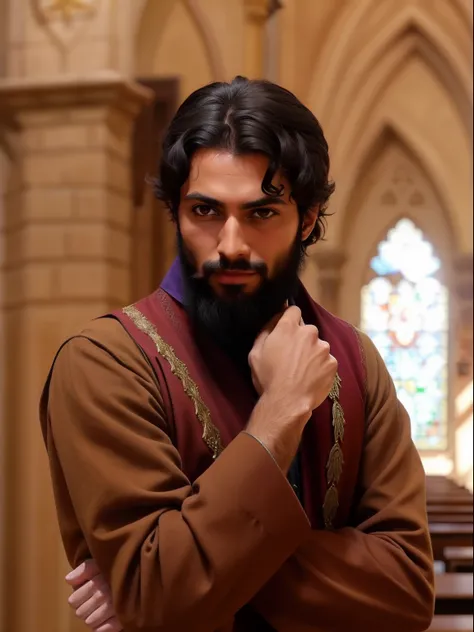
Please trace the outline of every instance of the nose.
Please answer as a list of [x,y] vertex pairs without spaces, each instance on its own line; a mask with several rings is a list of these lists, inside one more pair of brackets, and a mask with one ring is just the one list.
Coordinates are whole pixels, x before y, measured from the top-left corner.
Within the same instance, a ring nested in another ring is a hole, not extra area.
[[249,260],[251,252],[249,245],[245,242],[245,236],[241,226],[237,218],[233,217],[229,217],[226,221],[219,235],[219,241],[217,249],[219,255],[226,258],[231,261],[244,258]]

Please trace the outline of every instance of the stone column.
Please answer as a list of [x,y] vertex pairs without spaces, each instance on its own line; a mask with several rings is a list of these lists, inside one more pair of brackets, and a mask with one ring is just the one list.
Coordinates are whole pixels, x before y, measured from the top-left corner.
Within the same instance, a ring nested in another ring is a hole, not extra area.
[[318,301],[328,310],[338,315],[339,305],[339,297],[342,280],[342,275],[343,267],[346,261],[346,256],[339,247],[331,246],[322,243],[318,243],[315,248],[312,258],[316,265],[318,272],[318,280],[319,284]]
[[268,0],[244,0],[245,22],[245,72],[246,76],[252,79],[263,78],[265,69],[265,28],[266,22],[269,16],[270,5]]
[[8,166],[4,198],[4,286],[6,399],[2,416],[5,424],[7,496],[6,500],[5,611],[2,629],[17,632],[68,632],[75,627],[66,600],[68,592],[63,579],[67,566],[63,554],[52,497],[48,466],[38,421],[38,401],[48,368],[60,343],[93,317],[127,303],[129,299],[131,196],[130,146],[132,123],[149,94],[146,90],[123,80],[118,74],[111,71],[91,79],[58,79],[35,83],[30,80],[6,80],[0,84],[0,115],[6,132],[6,150]]
[[459,483],[472,489],[472,440],[473,428],[472,411],[473,347],[473,258],[472,254],[465,254],[460,256],[455,260],[453,270],[453,287],[454,317],[453,328],[454,334],[451,339],[454,344],[455,366],[455,374],[452,381],[452,386],[454,393],[454,409],[455,413],[454,422],[454,469],[456,478]]

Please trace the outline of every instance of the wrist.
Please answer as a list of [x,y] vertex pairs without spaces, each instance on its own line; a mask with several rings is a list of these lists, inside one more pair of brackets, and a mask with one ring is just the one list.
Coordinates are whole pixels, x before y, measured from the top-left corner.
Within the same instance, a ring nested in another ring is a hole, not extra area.
[[281,469],[286,474],[290,467],[300,444],[303,430],[313,411],[306,409],[296,410],[295,407],[285,405],[280,401],[264,394],[256,405],[246,430],[250,434],[254,436],[270,453]]

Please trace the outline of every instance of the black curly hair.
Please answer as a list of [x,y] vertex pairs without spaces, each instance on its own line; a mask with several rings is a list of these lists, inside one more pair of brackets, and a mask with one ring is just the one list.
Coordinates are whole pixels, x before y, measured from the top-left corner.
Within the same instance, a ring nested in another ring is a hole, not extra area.
[[301,103],[291,92],[269,81],[252,80],[239,76],[229,83],[218,82],[202,87],[190,95],[179,108],[165,135],[158,177],[154,184],[157,198],[165,202],[172,216],[176,221],[180,200],[180,192],[189,175],[192,157],[197,150],[207,148],[219,148],[228,150],[237,155],[256,153],[265,154],[269,160],[269,166],[262,183],[262,191],[267,195],[283,195],[283,187],[275,187],[272,182],[277,171],[281,169],[291,185],[291,197],[296,202],[301,220],[309,209],[319,206],[319,215],[313,231],[303,244],[304,249],[324,237],[327,203],[335,188],[334,183],[328,180],[330,163],[327,142],[320,124],[310,110]]

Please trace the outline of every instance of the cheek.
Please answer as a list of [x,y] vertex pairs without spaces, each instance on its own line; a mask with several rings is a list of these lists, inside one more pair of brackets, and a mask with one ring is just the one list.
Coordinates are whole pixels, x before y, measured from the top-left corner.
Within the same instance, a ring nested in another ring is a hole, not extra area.
[[272,277],[281,265],[290,255],[297,233],[297,225],[279,227],[271,232],[271,236],[269,235],[259,240],[255,251],[257,256],[267,264],[268,268],[269,276]]
[[199,268],[205,261],[216,258],[216,252],[218,240],[218,231],[211,228],[210,223],[196,223],[191,221],[186,216],[180,219],[180,230],[184,243],[188,249],[193,255]]

